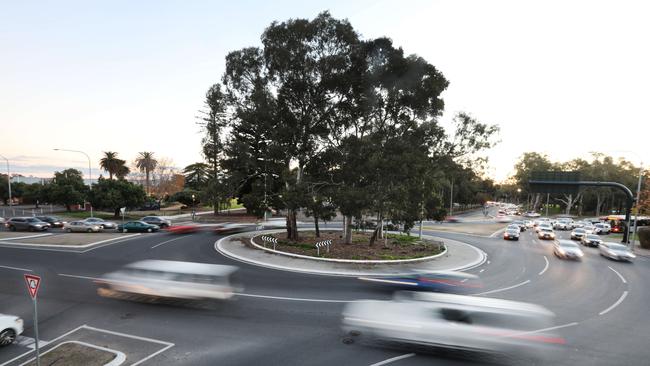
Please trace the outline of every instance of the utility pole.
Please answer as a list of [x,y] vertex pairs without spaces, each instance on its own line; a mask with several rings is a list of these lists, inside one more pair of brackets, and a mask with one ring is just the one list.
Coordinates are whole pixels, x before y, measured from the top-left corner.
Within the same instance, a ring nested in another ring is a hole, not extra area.
[[451,180],[450,195],[450,204],[449,215],[451,216],[453,213],[453,190],[454,180],[452,176]]
[[548,210],[550,194],[548,192],[547,194],[546,206],[545,211],[545,216],[548,217],[549,213],[548,215]]
[[643,164],[641,161],[641,165],[639,173],[639,178],[637,187],[636,198],[636,210],[634,223],[633,234],[632,238],[631,249],[634,250],[635,241],[636,241],[637,226],[639,215],[639,210],[640,192],[642,183],[643,171]]
[[10,209],[12,205],[12,199],[11,182],[11,178],[9,164],[9,160],[5,157],[1,155],[0,156],[6,161],[7,171],[8,189],[9,203]]

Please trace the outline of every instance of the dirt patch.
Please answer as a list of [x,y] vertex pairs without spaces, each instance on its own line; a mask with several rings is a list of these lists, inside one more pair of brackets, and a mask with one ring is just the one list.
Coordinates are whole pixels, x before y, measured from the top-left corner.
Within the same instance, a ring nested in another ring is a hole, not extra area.
[[[389,234],[386,241],[379,239],[371,246],[369,244],[371,233],[359,232],[353,234],[352,240],[353,244],[349,245],[343,243],[341,231],[321,231],[319,239],[315,237],[315,232],[309,231],[300,231],[300,240],[296,242],[287,240],[286,232],[271,235],[279,240],[275,250],[296,254],[326,258],[361,260],[394,260],[420,258],[440,254],[444,248],[444,243],[432,240],[423,239],[413,236]],[[314,244],[324,240],[333,240],[328,253],[326,247],[321,247],[318,252]],[[264,245],[260,235],[253,239],[257,245]],[[249,242],[244,243],[251,246]]]
[[[76,343],[65,343],[40,356],[40,361],[41,365],[56,366],[102,366],[116,358],[116,354]],[[37,365],[35,360],[25,365],[32,366]]]
[[129,234],[115,233],[68,233],[64,234],[60,234],[35,238],[18,239],[12,240],[12,242],[19,243],[39,244],[72,246],[89,244],[105,240],[116,239]]

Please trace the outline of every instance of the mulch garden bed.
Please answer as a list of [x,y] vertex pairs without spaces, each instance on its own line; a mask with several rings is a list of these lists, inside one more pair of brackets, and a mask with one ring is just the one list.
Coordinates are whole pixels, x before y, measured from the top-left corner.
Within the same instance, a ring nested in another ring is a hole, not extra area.
[[[444,250],[444,243],[437,241],[424,239],[420,239],[416,236],[388,234],[387,240],[377,239],[372,247],[369,244],[371,233],[367,232],[353,232],[352,239],[353,244],[343,244],[342,231],[321,231],[319,239],[315,237],[315,231],[300,231],[300,240],[296,242],[287,240],[286,232],[271,235],[279,240],[275,250],[296,254],[318,257],[342,259],[363,260],[394,260],[420,258],[438,254]],[[333,240],[328,253],[325,247],[320,248],[320,254],[317,255],[316,243],[324,240]],[[264,245],[260,235],[254,238],[255,244]],[[251,245],[247,240],[244,244]],[[272,244],[266,246],[272,248]]]

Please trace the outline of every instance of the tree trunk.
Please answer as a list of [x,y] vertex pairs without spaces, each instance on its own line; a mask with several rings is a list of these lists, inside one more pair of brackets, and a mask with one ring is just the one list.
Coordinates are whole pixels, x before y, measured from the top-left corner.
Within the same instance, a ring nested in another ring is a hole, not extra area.
[[314,215],[315,233],[316,237],[319,238],[320,238],[319,223],[318,216],[316,215]]
[[373,233],[370,239],[369,246],[373,246],[376,240],[379,235],[381,228],[378,224],[377,226],[373,232]]
[[347,214],[344,218],[345,222],[345,226],[344,241],[345,244],[352,244],[352,216]]
[[149,179],[150,181],[149,169],[145,170],[146,178],[146,185],[147,195],[150,195],[150,186]]
[[120,212],[121,212],[120,208],[115,208],[114,211],[114,218],[116,218],[116,219],[120,217]]
[[601,194],[597,192],[596,195],[597,202],[596,209],[596,217],[599,217],[603,202]]
[[64,205],[66,206],[66,210],[67,212],[71,212],[71,206],[68,204]]
[[297,241],[300,239],[299,238],[296,221],[296,210],[292,209],[289,209],[287,215],[287,238],[290,240]]

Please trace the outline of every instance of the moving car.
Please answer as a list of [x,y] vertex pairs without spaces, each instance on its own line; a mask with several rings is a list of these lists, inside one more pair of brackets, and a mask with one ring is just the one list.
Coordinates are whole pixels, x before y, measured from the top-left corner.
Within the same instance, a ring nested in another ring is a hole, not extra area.
[[559,219],[553,224],[553,228],[557,230],[568,230],[572,229],[572,227],[569,220],[564,219]]
[[400,292],[394,299],[386,301],[377,301],[367,300],[347,303],[343,311],[343,330],[354,336],[359,335],[368,340],[386,341],[421,347],[444,348],[471,351],[502,354],[535,352],[541,355],[552,346],[565,343],[564,339],[558,337],[548,329],[552,329],[554,314],[541,306],[499,299],[449,294],[414,292]]
[[50,225],[34,217],[15,217],[8,220],[5,225],[9,230],[14,231],[20,231],[24,230],[29,231],[45,231],[49,229]]
[[2,314],[0,312],[0,346],[5,346],[9,345],[15,341],[18,335],[22,334],[23,330],[23,320],[17,316]]
[[195,225],[175,225],[169,227],[165,229],[168,233],[173,234],[187,234],[196,232],[199,230],[199,226]]
[[423,272],[404,275],[388,276],[360,277],[358,279],[367,283],[393,290],[433,291],[438,292],[464,293],[468,291],[475,290],[483,286],[478,276],[456,271],[438,271],[434,272]]
[[94,217],[90,217],[92,218],[87,218],[82,221],[89,223],[95,224],[100,226],[104,229],[115,229],[117,228],[117,224],[113,222],[107,221],[103,219]]
[[529,220],[524,220],[526,228],[533,228],[534,226],[534,225],[533,221]]
[[517,240],[518,242],[520,235],[520,231],[518,227],[511,227],[509,226],[504,232],[503,236],[504,240]]
[[595,234],[596,232],[596,227],[591,224],[585,224],[582,228],[585,232],[587,234]]
[[99,286],[98,293],[103,296],[110,296],[117,293],[135,294],[148,296],[156,298],[191,299],[195,300],[212,299],[227,299],[233,296],[237,289],[230,283],[231,275],[239,268],[234,266],[163,260],[144,260],[129,264],[118,270],[107,274],[95,281]]
[[37,216],[34,218],[36,218],[51,225],[50,226],[50,227],[59,228],[64,226],[67,222],[57,217],[51,216]]
[[580,240],[581,244],[587,246],[592,246],[597,247],[603,242],[601,238],[597,235],[593,234],[586,234],[585,236],[584,234]]
[[637,257],[625,245],[616,243],[608,242],[604,242],[599,245],[599,251],[601,256],[604,256],[614,260],[631,261]]
[[540,214],[535,212],[529,211],[524,214],[525,217],[536,218],[541,216]]
[[145,223],[158,226],[158,227],[163,229],[167,227],[171,226],[171,221],[157,216],[146,216],[141,219],[141,221],[145,222]]
[[584,254],[578,245],[572,241],[568,240],[556,240],[554,243],[554,254],[559,258],[580,260],[584,255]]
[[543,227],[539,230],[538,234],[538,238],[541,239],[546,239],[550,240],[555,239],[555,234],[553,230],[553,229],[547,227]]
[[65,225],[64,228],[67,232],[89,232],[87,233],[96,232],[101,232],[102,228],[100,225],[83,221],[74,221]]
[[610,233],[611,229],[610,225],[605,223],[596,223],[595,225],[594,223],[595,230],[595,234],[604,235],[606,235]]
[[511,225],[508,226],[517,225],[520,229],[521,232],[525,231],[527,227],[526,226],[525,222],[521,220],[515,220],[517,221],[513,221]]
[[572,240],[581,240],[587,233],[585,229],[581,228],[576,228],[571,232],[570,236]]
[[131,221],[124,224],[118,225],[118,231],[127,232],[154,232],[159,230],[159,226],[150,224],[142,221]]
[[214,232],[221,235],[238,233],[254,229],[254,226],[249,224],[229,223],[225,223],[218,226],[214,229]]

